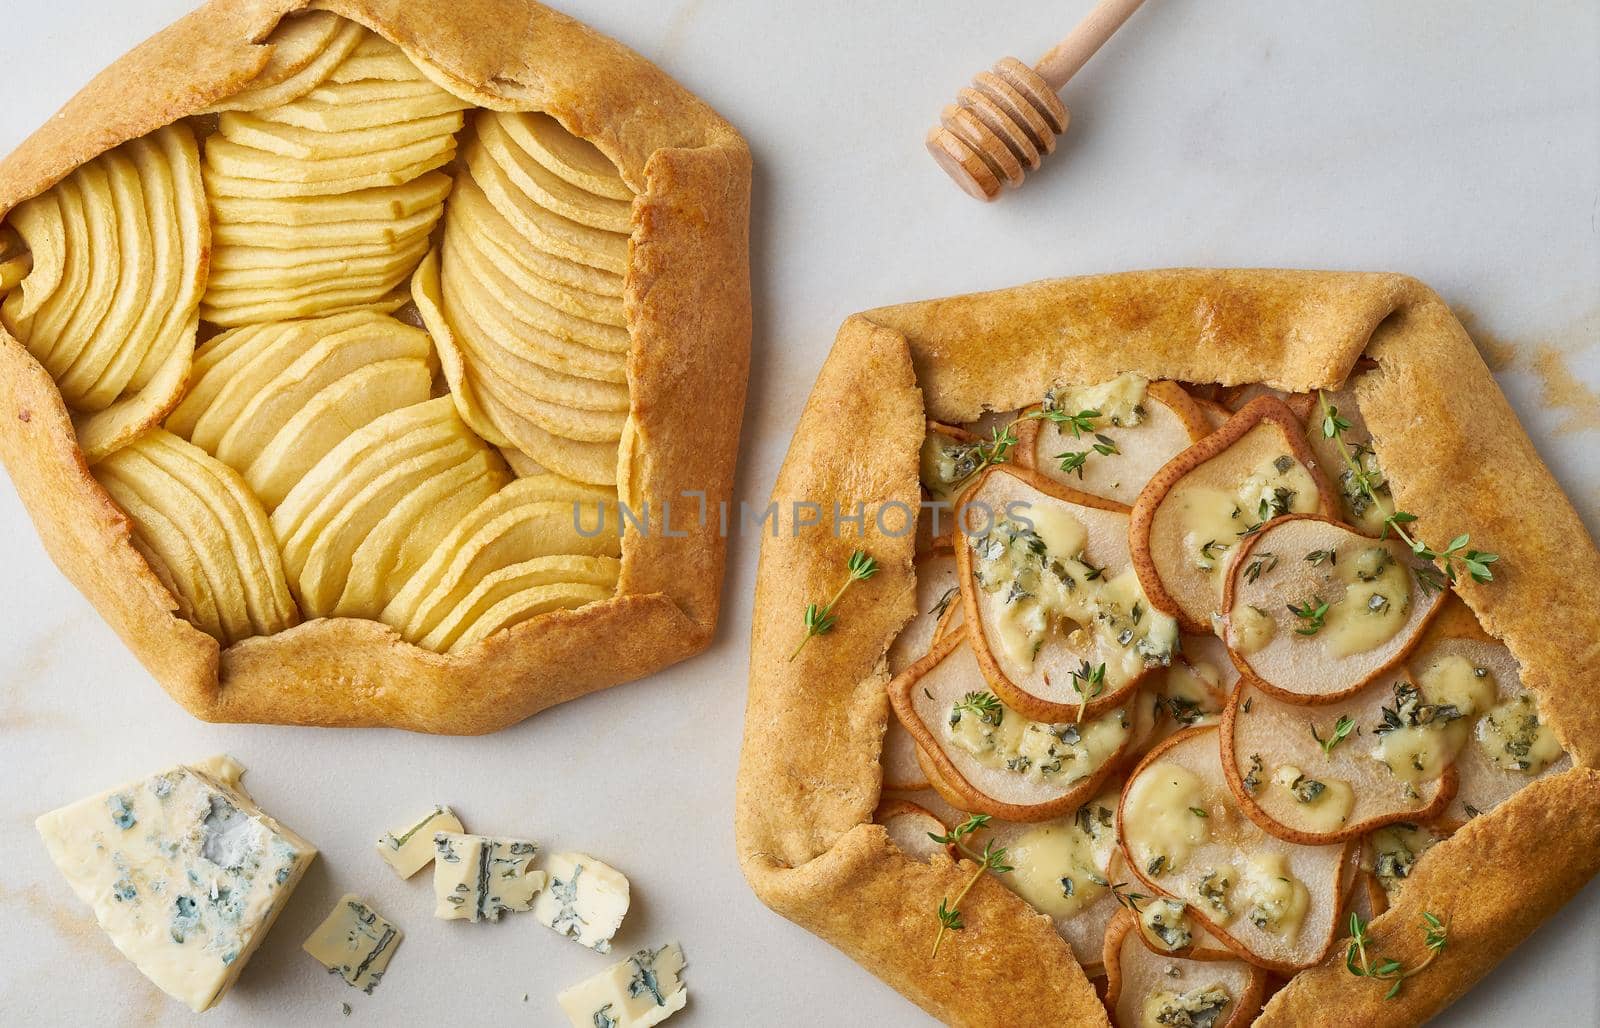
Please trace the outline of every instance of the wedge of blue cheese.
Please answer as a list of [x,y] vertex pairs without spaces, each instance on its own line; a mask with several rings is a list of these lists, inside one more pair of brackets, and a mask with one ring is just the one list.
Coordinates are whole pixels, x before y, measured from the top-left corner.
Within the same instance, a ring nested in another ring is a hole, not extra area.
[[575,1028],[649,1028],[662,1022],[685,1006],[688,992],[681,976],[686,962],[678,943],[670,943],[655,950],[641,950],[629,958],[559,994],[556,1000]]
[[559,933],[601,953],[610,953],[610,941],[620,926],[628,910],[630,900],[629,881],[617,870],[585,854],[567,852],[552,854],[547,862],[548,886],[535,900],[533,911],[535,918]]
[[435,858],[434,836],[441,832],[462,833],[463,824],[448,806],[436,806],[422,818],[409,826],[384,835],[377,843],[378,854],[404,879],[411,877]]
[[375,911],[361,898],[353,894],[347,894],[341,898],[325,920],[303,944],[302,948],[331,972],[340,976],[351,986],[371,994],[381,981],[395,950],[403,939],[403,932]]
[[525,840],[491,837],[451,832],[435,833],[434,882],[436,903],[435,914],[438,918],[498,921],[504,911],[529,911],[537,893],[546,886],[546,872],[531,867],[539,849],[536,843]]
[[261,811],[237,781],[243,769],[228,757],[173,768],[80,801],[40,817],[35,824],[56,866],[120,951],[154,984],[195,1011],[207,1010],[221,1000],[275,920],[317,852],[314,847]]

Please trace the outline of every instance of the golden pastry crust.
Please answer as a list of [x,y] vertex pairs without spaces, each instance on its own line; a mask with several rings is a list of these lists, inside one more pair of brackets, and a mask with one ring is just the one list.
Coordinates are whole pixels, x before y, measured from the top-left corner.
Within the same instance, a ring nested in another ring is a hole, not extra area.
[[[1600,658],[1600,615],[1582,603],[1552,604],[1550,597],[1584,595],[1600,584],[1600,554],[1531,444],[1462,327],[1428,287],[1403,275],[1257,270],[1168,270],[1040,282],[1007,290],[882,308],[847,318],[809,399],[773,493],[780,515],[777,534],[764,539],[756,592],[750,688],[736,818],[741,865],[754,890],[770,907],[840,947],[934,1016],[955,1024],[1105,1023],[1105,1010],[1049,922],[998,883],[981,882],[960,908],[968,926],[929,960],[934,910],[965,879],[948,864],[918,864],[900,855],[870,821],[880,793],[879,749],[887,715],[884,653],[912,614],[914,534],[892,535],[873,521],[880,507],[891,531],[919,500],[917,454],[927,419],[956,424],[1034,403],[1052,383],[1103,381],[1121,373],[1227,386],[1259,381],[1293,393],[1341,385],[1363,353],[1378,365],[1358,380],[1358,397],[1398,506],[1500,555],[1492,584],[1465,583],[1457,590],[1490,633],[1508,645],[1577,770],[1537,781],[1439,846],[1453,850],[1409,882],[1400,904],[1371,927],[1385,954],[1413,959],[1422,946],[1416,915],[1425,908],[1453,918],[1446,955],[1385,1006],[1381,985],[1349,976],[1338,941],[1322,965],[1298,976],[1269,1004],[1258,1023],[1293,1025],[1339,1022],[1414,1024],[1436,1013],[1476,981],[1600,868],[1600,748],[1600,709],[1593,684]],[[865,547],[883,569],[840,604],[837,628],[790,660],[806,603],[831,594],[849,552]],[[865,527],[836,538],[827,524],[796,529],[795,502],[867,508]]]
[[[176,615],[176,603],[130,542],[130,523],[90,475],[65,406],[50,376],[16,339],[0,331],[0,391],[4,396],[0,453],[51,556],[179,703],[203,720],[390,727],[460,735],[494,731],[567,699],[650,673],[708,646],[716,622],[724,558],[716,508],[731,492],[749,358],[750,312],[748,265],[750,153],[733,128],[651,63],[584,25],[528,0],[327,0],[314,6],[353,20],[400,46],[434,81],[485,108],[544,111],[611,157],[636,193],[626,290],[632,432],[625,436],[618,470],[622,497],[637,512],[648,500],[651,532],[627,537],[617,596],[576,611],[559,611],[505,630],[462,656],[443,656],[406,643],[383,623],[345,618],[322,619],[226,648]],[[160,32],[104,70],[0,165],[0,216],[104,151],[208,107],[238,90],[267,64],[270,46],[258,45],[285,15],[307,8],[308,0],[216,0]],[[671,535],[662,531],[662,501],[672,503]],[[710,515],[697,518],[702,494]]]

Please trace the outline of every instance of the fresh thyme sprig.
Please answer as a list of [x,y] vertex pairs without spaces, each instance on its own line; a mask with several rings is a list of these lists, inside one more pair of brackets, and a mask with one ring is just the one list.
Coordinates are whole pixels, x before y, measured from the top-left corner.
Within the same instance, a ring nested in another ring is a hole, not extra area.
[[[975,442],[976,459],[972,470],[950,485],[955,489],[990,466],[1008,462],[1013,448],[1020,442],[1014,430],[1023,422],[1031,420],[1046,420],[1061,426],[1064,431],[1071,431],[1074,438],[1080,438],[1084,432],[1093,433],[1096,421],[1104,415],[1098,409],[1087,409],[1074,413],[1045,406],[1019,416],[1003,427],[992,428],[990,439]],[[1093,449],[1105,456],[1118,452],[1114,441],[1104,435],[1096,435],[1097,443]],[[1062,470],[1070,473],[1073,469],[1064,465]],[[1087,460],[1088,450],[1082,456]],[[1069,456],[1063,453],[1057,459]]]
[[858,549],[853,552],[847,561],[847,578],[828,602],[822,605],[808,604],[804,613],[805,636],[788,658],[791,663],[812,638],[830,632],[836,624],[836,607],[843,595],[855,582],[868,580],[878,572],[879,564],[863,550]]
[[1331,757],[1332,750],[1341,742],[1351,734],[1355,727],[1355,721],[1347,716],[1340,716],[1336,721],[1333,729],[1329,736],[1325,739],[1320,735],[1314,722],[1311,726],[1311,734],[1321,747],[1325,755]]
[[976,814],[944,835],[928,833],[934,843],[953,847],[962,856],[978,865],[976,871],[951,901],[948,897],[941,898],[937,913],[939,924],[930,957],[936,958],[946,932],[962,931],[965,926],[960,913],[960,905],[977,882],[985,873],[1002,874],[1010,873],[1014,868],[1005,863],[1006,850],[990,839],[981,852],[975,852],[964,841],[988,824],[990,815]]
[[1367,932],[1367,927],[1358,914],[1352,912],[1349,923],[1351,939],[1347,949],[1346,960],[1347,968],[1352,975],[1393,982],[1384,999],[1393,999],[1399,994],[1404,980],[1425,970],[1445,948],[1448,940],[1448,923],[1430,912],[1422,912],[1421,918],[1428,955],[1414,967],[1407,969],[1397,960],[1379,957],[1374,962],[1368,951],[1371,939]]
[[954,705],[954,712],[970,712],[985,724],[999,725],[1003,717],[1002,706],[997,697],[986,691],[968,692],[961,701]]
[[1079,698],[1078,711],[1076,721],[1081,724],[1088,701],[1104,692],[1106,664],[1102,663],[1091,667],[1087,661],[1081,661],[1079,669],[1070,672],[1073,687]]
[[1091,455],[1096,454],[1103,456],[1115,455],[1121,453],[1115,441],[1107,435],[1097,433],[1094,437],[1096,441],[1090,449],[1082,451],[1068,451],[1054,455],[1060,463],[1060,470],[1066,474],[1076,473],[1079,478],[1083,478],[1085,465]]
[[1314,636],[1325,626],[1325,620],[1329,610],[1329,603],[1322,601],[1319,596],[1314,596],[1310,599],[1304,601],[1298,606],[1287,603],[1286,608],[1304,623],[1295,629],[1296,633],[1305,636]]
[[1438,572],[1418,573],[1418,581],[1429,593],[1444,588],[1446,581],[1453,584],[1463,572],[1475,582],[1486,583],[1494,580],[1490,566],[1499,559],[1497,554],[1470,548],[1470,536],[1466,533],[1456,536],[1443,551],[1435,550],[1402,527],[1417,520],[1416,516],[1387,505],[1380,495],[1367,469],[1353,455],[1343,435],[1352,424],[1340,415],[1336,406],[1331,404],[1325,391],[1318,390],[1323,416],[1322,435],[1335,443],[1351,475],[1351,479],[1384,516],[1383,538],[1392,530],[1421,559],[1442,567],[1444,578],[1440,578]]
[[1139,903],[1150,898],[1148,895],[1136,892],[1122,891],[1129,888],[1128,883],[1118,882],[1110,886],[1112,894],[1118,903],[1137,913],[1142,913]]

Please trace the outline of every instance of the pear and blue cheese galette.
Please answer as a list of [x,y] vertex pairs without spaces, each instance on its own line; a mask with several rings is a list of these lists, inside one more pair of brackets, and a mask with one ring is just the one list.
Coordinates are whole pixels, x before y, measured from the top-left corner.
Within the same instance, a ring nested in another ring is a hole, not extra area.
[[0,452],[51,555],[178,701],[204,720],[388,726],[447,733],[490,732],[571,697],[645,675],[707,646],[717,616],[724,545],[716,509],[729,498],[748,359],[748,150],[731,126],[638,55],[531,0],[409,3],[214,0],[121,58],[0,164]]
[[737,825],[743,870],[769,906],[839,946],[935,1016],[960,1024],[1204,1025],[1419,1024],[1455,1000],[1600,868],[1600,709],[1594,649],[1600,618],[1573,598],[1600,587],[1600,556],[1450,310],[1422,284],[1398,275],[1184,270],[1072,279],[872,311],[849,318],[819,379],[774,492],[781,530],[763,544]]

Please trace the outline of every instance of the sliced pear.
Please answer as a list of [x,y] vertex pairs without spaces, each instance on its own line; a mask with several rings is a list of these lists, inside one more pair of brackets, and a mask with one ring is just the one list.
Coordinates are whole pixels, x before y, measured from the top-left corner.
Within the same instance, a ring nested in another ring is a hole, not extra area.
[[453,423],[457,419],[448,397],[438,397],[425,402],[390,412],[352,433],[330,451],[299,481],[272,514],[272,524],[279,541],[286,546],[291,537],[306,530],[307,523],[322,521],[346,504],[365,483],[352,477],[351,470],[359,467],[382,469],[389,460],[405,457],[407,440],[416,446],[435,441],[438,436],[426,434],[431,430],[442,429],[447,436],[455,434]]
[[439,542],[466,514],[512,480],[499,458],[486,449],[458,465],[422,483],[382,519],[352,555],[349,576],[334,611],[335,615],[376,618],[408,579],[434,554]]
[[910,859],[926,862],[936,855],[947,853],[947,847],[934,841],[930,836],[948,834],[948,826],[929,810],[911,801],[902,799],[884,799],[874,813],[874,821],[884,827],[891,841]]
[[574,185],[544,166],[519,143],[528,136],[520,124],[523,114],[484,111],[475,117],[474,126],[478,140],[517,187],[539,205],[578,224],[609,232],[628,233],[631,229],[631,197],[625,200],[600,195]]
[[1485,633],[1468,607],[1452,594],[1406,663],[1412,681],[1417,683],[1426,702],[1454,704],[1461,711],[1464,697],[1472,697],[1473,711],[1460,718],[1469,737],[1454,754],[1460,785],[1442,816],[1442,822],[1454,826],[1493,809],[1535,778],[1560,773],[1572,767],[1572,759],[1539,714],[1538,697],[1521,682],[1519,662],[1504,645]]
[[213,106],[212,111],[253,110],[285,103],[305,94],[330,75],[368,34],[362,26],[326,12],[305,12],[284,18],[267,41],[273,48],[266,65],[246,89]]
[[566,182],[585,192],[612,199],[631,202],[635,193],[623,180],[615,164],[591,143],[569,131],[553,117],[539,112],[526,112],[500,118],[501,127],[520,148],[546,169]]
[[626,273],[629,236],[595,229],[575,223],[542,207],[522,191],[481,144],[475,141],[466,144],[462,150],[461,159],[468,172],[500,214],[533,246],[546,253],[620,275]]
[[890,716],[887,722],[880,757],[883,790],[913,791],[932,788],[929,776],[924,772],[918,755],[916,742],[896,717]]
[[[1377,536],[1383,534],[1387,516],[1394,509],[1389,486],[1379,463],[1368,428],[1355,399],[1354,378],[1342,388],[1325,394],[1327,403],[1349,426],[1332,438],[1326,434],[1324,424],[1326,414],[1320,398],[1313,397],[1315,408],[1307,421],[1307,440],[1325,471],[1328,480],[1334,484],[1341,518],[1367,534]],[[1358,481],[1351,464],[1359,466],[1381,501],[1374,503]]]
[[1245,540],[1234,563],[1224,599],[1224,637],[1235,663],[1257,686],[1289,702],[1323,703],[1354,695],[1395,668],[1413,648],[1445,598],[1445,591],[1432,584],[1433,569],[1417,560],[1403,541],[1371,539],[1335,521],[1309,516],[1291,516],[1275,520]]
[[1155,608],[1175,618],[1188,633],[1201,634],[1214,630],[1213,617],[1220,609],[1228,573],[1244,540],[1256,527],[1281,514],[1315,512],[1331,517],[1333,498],[1306,443],[1299,419],[1280,401],[1266,395],[1251,402],[1224,425],[1167,463],[1144,487],[1131,512],[1130,543],[1139,580]]
[[920,555],[914,563],[915,585],[914,600],[916,612],[892,642],[887,655],[889,675],[897,675],[928,652],[941,622],[950,611],[960,609],[958,569],[954,553],[949,544],[945,544],[928,553]]
[[1032,721],[1009,708],[988,691],[963,627],[950,633],[927,655],[889,683],[889,695],[896,714],[936,772],[928,777],[953,805],[1007,820],[1032,822],[1051,819],[1075,808],[1096,793],[1130,738],[1130,712],[1120,709],[1082,723],[1050,724]]
[[391,411],[423,402],[430,397],[432,375],[426,362],[417,358],[379,360],[335,379],[310,398],[261,446],[244,471],[245,477],[268,510],[273,510],[317,461],[352,432]]
[[980,848],[991,841],[1005,848],[1011,871],[998,879],[1041,914],[1048,916],[1087,974],[1093,978],[1105,973],[1101,962],[1106,929],[1122,904],[1113,888],[1127,881],[1126,865],[1118,846],[1115,825],[1119,782],[1113,781],[1070,813],[1041,823],[991,821],[976,843]]
[[1215,399],[1229,411],[1239,412],[1255,400],[1263,396],[1278,400],[1290,409],[1296,417],[1303,420],[1308,418],[1312,412],[1316,401],[1315,395],[1310,393],[1291,393],[1259,382],[1220,388]]
[[574,585],[602,587],[614,591],[620,574],[620,560],[606,556],[554,555],[536,558],[498,568],[479,579],[417,644],[424,648],[442,652],[449,651],[466,632],[498,604],[515,595],[539,587]]
[[1169,667],[1153,676],[1148,685],[1159,698],[1157,706],[1161,715],[1156,734],[1156,742],[1179,730],[1197,725],[1217,724],[1240,675],[1221,640],[1212,635],[1186,635],[1181,637],[1180,655]]
[[1203,1024],[1217,1028],[1243,1028],[1253,1021],[1265,999],[1267,982],[1264,971],[1243,960],[1188,959],[1156,952],[1145,945],[1133,912],[1122,909],[1112,921],[1105,934],[1104,963],[1107,975],[1106,1004],[1116,1024],[1128,1028],[1174,1024]]
[[560,610],[574,609],[611,599],[614,594],[614,588],[576,583],[560,584],[534,587],[512,595],[496,604],[468,626],[447,651],[454,655],[482,642],[495,633],[514,627],[538,616]]
[[[1457,775],[1450,762],[1457,747],[1443,738],[1443,730],[1417,733],[1419,744],[1402,747],[1409,752],[1396,760],[1400,748],[1385,745],[1386,706],[1393,709],[1395,698],[1387,682],[1379,682],[1346,699],[1314,707],[1288,704],[1246,681],[1240,683],[1226,711],[1221,729],[1222,761],[1233,796],[1245,814],[1266,831],[1293,842],[1315,845],[1359,837],[1387,823],[1428,820],[1441,813],[1456,789]],[[1451,731],[1464,734],[1465,725]]]
[[961,576],[962,600],[980,665],[995,692],[1008,704],[1035,720],[1074,721],[1126,704],[1145,674],[1173,660],[1178,642],[1177,622],[1153,609],[1141,591],[1127,549],[1128,516],[1120,505],[1065,488],[1026,470],[1002,465],[989,469],[965,495],[955,545]]
[[1118,821],[1121,842],[1132,873],[1148,886],[1183,900],[1217,940],[1254,964],[1286,975],[1319,962],[1333,942],[1355,843],[1303,846],[1269,835],[1243,815],[1228,788],[1220,757],[1217,727],[1195,727],[1175,735],[1151,751],[1134,771],[1123,793]]
[[1213,431],[1219,428],[1231,418],[1234,412],[1215,400],[1196,396],[1192,399],[1205,417],[1208,427]]
[[1073,415],[1098,411],[1087,432],[1043,417],[1026,419],[1017,427],[1017,464],[1035,469],[1046,478],[1082,492],[1124,504],[1132,504],[1148,480],[1170,460],[1209,433],[1210,427],[1196,402],[1173,381],[1148,382],[1130,373],[1096,387],[1068,391],[1051,398],[1054,409]]
[[352,470],[352,476],[366,479],[362,487],[324,521],[307,522],[300,533],[285,541],[284,550],[302,608],[309,616],[331,616],[345,589],[355,553],[389,513],[415,491],[476,455],[486,456],[483,446],[458,420],[449,428],[428,429],[415,435],[438,440],[425,448],[420,438],[415,443],[409,438],[401,445],[406,455],[387,450],[379,451],[390,463],[380,470],[367,465]]

